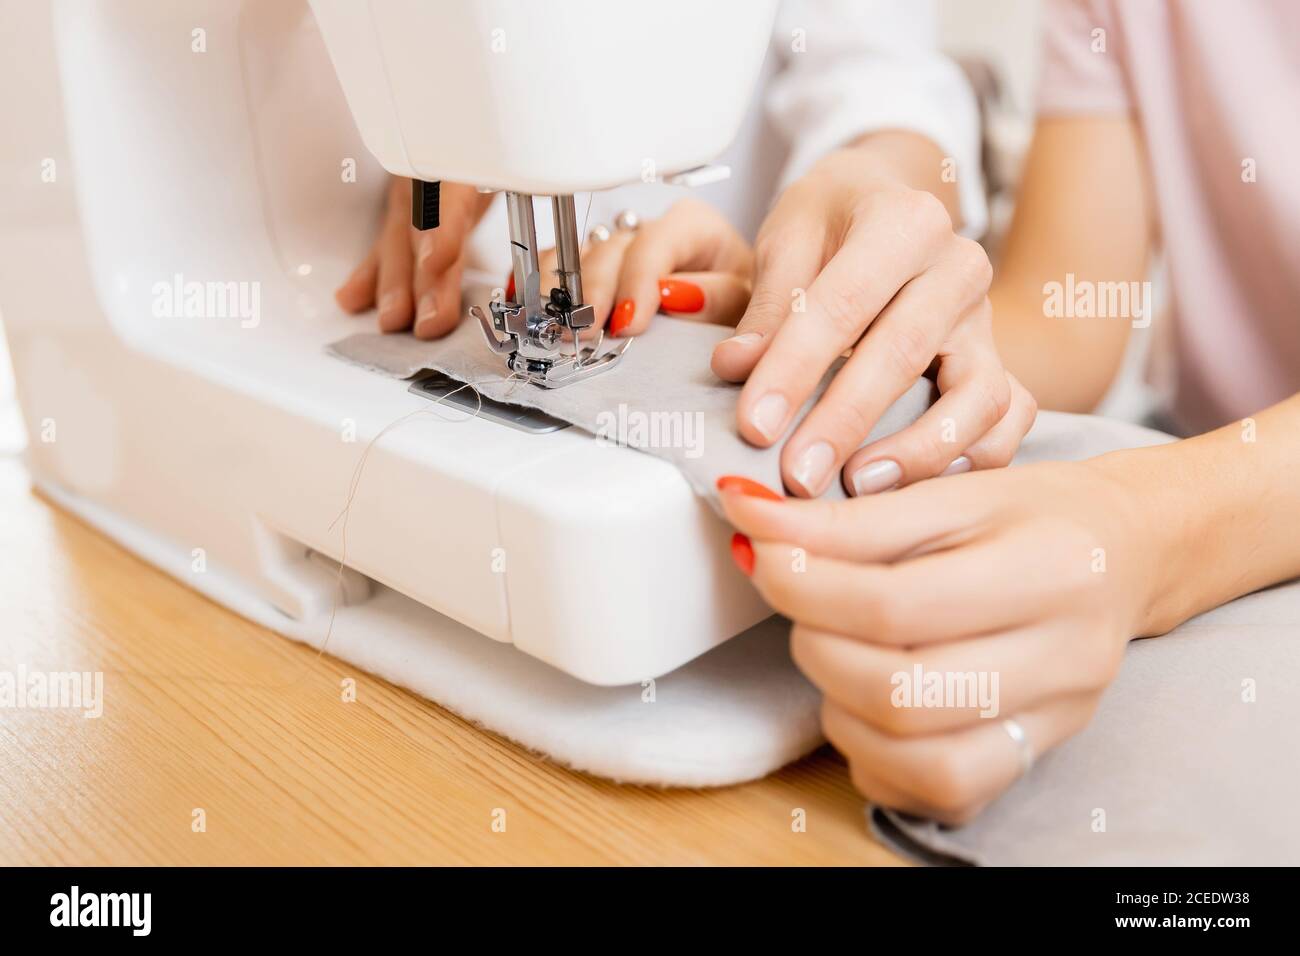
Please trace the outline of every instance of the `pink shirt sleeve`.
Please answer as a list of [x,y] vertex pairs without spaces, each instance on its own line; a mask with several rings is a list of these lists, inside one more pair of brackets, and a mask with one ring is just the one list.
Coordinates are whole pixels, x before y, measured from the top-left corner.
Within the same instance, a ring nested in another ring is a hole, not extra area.
[[1121,60],[1120,47],[1122,39],[1108,0],[1048,0],[1044,10],[1043,33],[1043,59],[1038,94],[1038,113],[1045,116],[1090,113],[1126,113],[1132,108]]

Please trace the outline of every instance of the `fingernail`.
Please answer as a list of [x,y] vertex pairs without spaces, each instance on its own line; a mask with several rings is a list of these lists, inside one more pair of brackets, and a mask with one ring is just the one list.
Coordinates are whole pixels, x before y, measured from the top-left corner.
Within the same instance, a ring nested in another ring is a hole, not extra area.
[[773,392],[765,395],[756,403],[751,413],[750,421],[754,428],[767,440],[773,441],[781,434],[789,409],[789,402],[782,393]]
[[510,302],[514,302],[515,290],[515,280],[512,272],[505,287],[505,299]]
[[610,333],[617,336],[630,325],[633,319],[635,310],[635,304],[633,300],[627,299],[619,303],[613,311],[609,325]]
[[433,292],[426,292],[420,301],[415,324],[415,332],[418,337],[423,331],[427,331],[432,325],[437,315],[436,298]]
[[755,561],[755,556],[750,539],[744,534],[736,532],[731,539],[731,553],[734,561],[739,569],[748,576],[752,574]]
[[704,292],[698,285],[684,280],[660,280],[661,307],[664,311],[679,313],[696,313],[702,310],[705,304]]
[[860,495],[873,494],[887,490],[898,484],[902,477],[901,467],[893,460],[882,460],[871,463],[854,473],[853,483],[855,494]]
[[392,331],[400,299],[399,293],[395,290],[390,290],[381,297],[378,304],[378,323],[381,330]]
[[940,476],[949,476],[969,472],[972,467],[972,463],[970,459],[963,455],[953,460],[943,471]]
[[808,495],[817,495],[822,491],[827,480],[835,459],[834,449],[827,442],[817,442],[803,451],[798,457],[791,473],[792,478]]
[[733,344],[747,346],[761,342],[763,337],[761,333],[754,333],[744,333],[731,337],[720,342],[719,345],[726,344]]
[[761,483],[743,476],[728,475],[717,478],[716,487],[722,493],[733,491],[744,495],[761,499],[776,501],[783,501],[783,496]]

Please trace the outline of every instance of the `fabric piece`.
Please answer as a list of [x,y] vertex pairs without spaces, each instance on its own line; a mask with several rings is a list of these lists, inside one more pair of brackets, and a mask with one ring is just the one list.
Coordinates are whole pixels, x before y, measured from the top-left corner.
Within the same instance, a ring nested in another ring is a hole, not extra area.
[[[474,386],[491,399],[540,409],[600,437],[665,458],[679,467],[695,491],[719,509],[715,485],[718,476],[739,474],[781,489],[780,448],[756,449],[741,438],[735,427],[735,404],[741,387],[721,381],[708,367],[713,345],[734,333],[734,329],[659,316],[634,342],[617,367],[583,383],[552,390],[504,379],[504,359],[488,351],[478,324],[467,320],[443,340],[421,341],[409,335],[356,334],[331,345],[328,351],[351,362],[399,378],[410,378],[425,369],[435,369]],[[868,439],[885,437],[915,420],[930,404],[933,386],[922,378],[889,408]],[[838,480],[825,492],[825,497],[846,498]],[[831,377],[830,373],[816,392],[820,395]]]
[[1300,391],[1300,337],[1297,333],[1296,306],[1300,299],[1300,179],[1269,172],[1291,169],[1300,141],[1294,106],[1300,85],[1294,38],[1300,34],[1300,4],[1287,0],[1227,3],[1216,0],[1054,0],[1046,9],[1039,109],[1044,117],[1131,113],[1140,123],[1169,271],[1173,313],[1172,361],[1175,378],[1172,413],[1182,433],[1200,432],[1240,419]]

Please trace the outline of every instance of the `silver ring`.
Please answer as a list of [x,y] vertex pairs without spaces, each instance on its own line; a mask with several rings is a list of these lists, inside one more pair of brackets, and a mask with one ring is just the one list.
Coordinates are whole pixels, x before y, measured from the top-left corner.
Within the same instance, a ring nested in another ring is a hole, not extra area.
[[1020,776],[1024,776],[1032,767],[1035,759],[1032,746],[1023,727],[1018,721],[1009,718],[1003,720],[1002,725],[1004,730],[1017,747],[1020,767]]
[[639,227],[640,223],[639,216],[632,210],[626,209],[619,212],[614,219],[614,224],[616,229],[624,231],[636,231]]
[[611,233],[608,227],[602,224],[598,224],[589,229],[588,238],[589,242],[596,243],[608,241],[611,237]]

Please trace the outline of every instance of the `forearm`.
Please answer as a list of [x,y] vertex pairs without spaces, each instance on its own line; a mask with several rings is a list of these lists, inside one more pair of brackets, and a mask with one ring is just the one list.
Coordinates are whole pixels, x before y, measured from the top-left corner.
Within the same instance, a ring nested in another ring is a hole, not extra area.
[[959,189],[954,176],[944,176],[947,159],[938,145],[923,135],[903,130],[884,130],[866,134],[846,147],[867,159],[871,169],[883,179],[888,179],[914,189],[930,192],[943,202],[953,222],[954,228],[959,230],[963,224]]
[[1091,412],[1104,397],[1116,374],[1125,349],[1129,326],[1125,319],[1066,318],[1049,316],[1041,283],[1019,281],[1000,272],[989,294],[993,307],[995,343],[1004,365],[1033,394],[1041,409],[1081,413]]
[[1119,452],[1094,461],[1124,485],[1130,498],[1140,503],[1141,519],[1151,545],[1149,568],[1131,570],[1152,575],[1149,601],[1140,635],[1163,634],[1186,619],[1242,595],[1300,575],[1300,403],[1300,394],[1247,419],[1195,438],[1164,446]]
[[[1143,290],[1154,223],[1139,132],[1130,116],[1051,118],[1040,121],[1025,164],[1013,221],[1000,255],[990,296],[993,303],[995,340],[1005,365],[1026,385],[1044,409],[1089,412],[1101,401],[1120,366],[1132,325],[1139,320],[1150,323],[1149,302],[1132,300],[1115,314],[1098,306],[1101,289]],[[1076,301],[1078,292],[1093,294],[1092,303]],[[1140,304],[1145,313],[1137,315],[1134,306]]]

